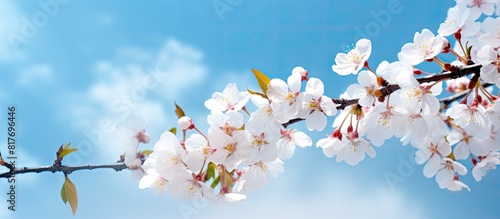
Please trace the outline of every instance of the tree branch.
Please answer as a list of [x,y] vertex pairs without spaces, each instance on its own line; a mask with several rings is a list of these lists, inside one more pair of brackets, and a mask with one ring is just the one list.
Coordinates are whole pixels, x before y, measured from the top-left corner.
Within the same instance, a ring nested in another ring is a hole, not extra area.
[[[438,73],[425,77],[416,79],[420,84],[429,82],[433,82],[440,81],[448,79],[456,79],[468,75],[475,73],[479,73],[480,69],[483,66],[479,64],[468,65],[470,66],[457,67],[453,66],[451,70],[449,71]],[[342,99],[333,99],[334,103],[339,104],[336,109],[343,109],[348,106],[357,103],[359,99],[352,99],[348,100]],[[400,88],[400,86],[396,84],[390,84],[379,89],[382,91],[384,97],[392,93]]]
[[[450,71],[447,71],[435,74],[425,77],[416,79],[420,84],[430,82],[442,81],[448,79],[456,79],[468,75],[475,73],[479,73],[482,66],[481,64],[473,64],[466,66],[461,67],[453,66],[451,67]],[[335,104],[338,104],[337,109],[344,109],[348,106],[353,104],[357,104],[359,99],[339,99],[331,98]],[[382,98],[391,94],[396,90],[400,89],[400,86],[396,84],[389,84],[379,89],[383,94]],[[439,100],[444,103],[447,104],[459,98],[464,96],[467,92],[463,92],[453,96]],[[295,118],[283,124],[285,128],[290,125],[298,122],[304,120],[300,118]],[[489,86],[487,83],[483,86]]]
[[[0,178],[8,178],[17,174],[31,173],[50,172],[54,173],[57,172],[62,172],[69,174],[75,171],[81,170],[104,169],[114,169],[115,171],[119,171],[129,168],[123,163],[116,163],[118,164],[98,165],[66,166],[58,165],[30,168],[25,167],[16,169],[11,166],[6,166],[11,171],[0,174]],[[417,79],[418,83],[434,82],[449,79],[455,79],[474,73],[478,73],[482,65],[478,64],[461,67],[452,67],[451,71],[444,72]],[[358,99],[336,99],[332,98],[335,104],[339,104],[336,109],[343,109],[350,105],[358,103]],[[388,95],[401,88],[396,84],[390,84],[379,89],[383,92],[383,97]],[[464,96],[468,92],[465,91],[446,98],[440,99],[440,101],[446,105]],[[282,124],[285,128],[290,125],[304,120],[300,118],[295,118],[286,123]],[[490,84],[484,84],[485,87],[492,85]]]
[[24,168],[11,169],[11,171],[0,174],[0,178],[8,178],[17,174],[31,173],[50,172],[54,173],[57,172],[63,172],[67,174],[69,174],[75,171],[82,170],[105,169],[113,169],[117,172],[128,168],[124,163],[115,163],[117,164],[99,165],[93,165],[71,166],[47,166],[32,168],[22,167]]

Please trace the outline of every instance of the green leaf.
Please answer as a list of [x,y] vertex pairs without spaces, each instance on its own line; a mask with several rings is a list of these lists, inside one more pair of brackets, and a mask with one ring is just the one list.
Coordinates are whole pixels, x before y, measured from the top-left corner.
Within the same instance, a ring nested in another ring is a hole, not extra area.
[[185,116],[185,114],[181,107],[179,107],[175,102],[175,107],[176,107],[175,111],[178,117],[179,118],[180,118],[184,116]]
[[450,153],[447,157],[453,160],[456,160],[454,154],[452,153],[454,152]]
[[61,192],[61,197],[64,203],[67,204],[68,201],[70,205],[73,215],[75,215],[77,209],[78,201],[76,188],[74,184],[70,181],[67,175],[65,175],[65,181],[62,187]]
[[219,184],[220,180],[220,176],[217,176],[214,180],[211,185],[212,188],[214,188]]
[[64,147],[63,149],[69,149],[69,148],[71,144],[71,142],[69,143],[67,143]]
[[151,150],[143,150],[141,153],[147,156],[148,156],[152,153],[154,152]]
[[233,185],[233,183],[232,174],[226,171],[224,171],[225,177],[224,175],[225,180],[225,184],[229,187],[231,188]]
[[258,95],[266,99],[267,99],[267,96],[266,95],[259,92],[256,92],[249,89],[247,89],[248,92],[253,95]]
[[472,46],[468,46],[467,48],[466,46],[466,57],[470,57],[471,56],[470,53],[471,55]]
[[175,136],[176,134],[176,128],[174,128],[176,127],[172,128],[168,131],[174,134]]
[[64,182],[62,187],[61,190],[61,196],[62,200],[65,204],[67,203],[66,190],[66,182]]
[[62,158],[67,155],[73,152],[79,150],[76,148],[69,148],[71,143],[67,143],[69,144],[66,144],[58,156],[58,158]]
[[213,162],[209,162],[207,170],[207,173],[205,177],[205,181],[207,181],[211,179],[211,178],[215,178],[215,170],[217,167]]
[[251,69],[253,72],[258,82],[258,83],[264,94],[266,94],[267,90],[267,87],[270,82],[270,79],[264,74],[258,70],[254,69]]

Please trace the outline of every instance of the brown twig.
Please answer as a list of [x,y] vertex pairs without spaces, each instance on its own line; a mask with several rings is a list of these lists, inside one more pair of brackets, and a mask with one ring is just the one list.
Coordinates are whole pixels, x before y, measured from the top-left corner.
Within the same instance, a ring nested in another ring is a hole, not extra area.
[[33,168],[21,167],[23,168],[18,168],[11,170],[11,171],[0,174],[0,178],[8,178],[12,176],[14,176],[18,174],[30,173],[51,172],[53,173],[58,172],[62,172],[68,174],[69,174],[75,171],[82,170],[105,169],[113,169],[117,172],[128,168],[124,163],[115,163],[117,164],[97,165],[93,165],[71,166],[45,166]]

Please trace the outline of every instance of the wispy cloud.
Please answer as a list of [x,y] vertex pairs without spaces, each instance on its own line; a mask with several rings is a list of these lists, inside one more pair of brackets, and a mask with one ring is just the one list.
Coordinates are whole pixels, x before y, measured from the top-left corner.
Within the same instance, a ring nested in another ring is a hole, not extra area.
[[17,76],[17,85],[22,87],[26,87],[35,85],[39,86],[42,85],[46,85],[50,84],[53,80],[53,71],[51,66],[47,64],[38,64],[40,65],[35,65],[23,68],[20,70]]
[[[138,115],[144,117],[148,121],[148,131],[154,136],[160,136],[161,132],[178,123],[170,110],[165,111],[165,103],[173,103],[175,98],[187,98],[183,93],[196,87],[196,85],[203,81],[207,72],[207,68],[203,63],[203,54],[200,50],[180,42],[175,39],[168,39],[158,51],[150,51],[134,47],[127,47],[118,50],[116,57],[110,60],[103,60],[96,62],[92,69],[95,82],[83,90],[79,91],[69,91],[64,98],[70,100],[71,106],[64,112],[69,118],[73,127],[87,133],[91,132],[100,137],[95,137],[92,142],[101,151],[106,151],[113,154],[120,154],[122,149],[117,141],[120,137],[114,129],[116,125],[125,121],[129,115]],[[103,122],[110,123],[111,128],[107,131],[100,128]]]

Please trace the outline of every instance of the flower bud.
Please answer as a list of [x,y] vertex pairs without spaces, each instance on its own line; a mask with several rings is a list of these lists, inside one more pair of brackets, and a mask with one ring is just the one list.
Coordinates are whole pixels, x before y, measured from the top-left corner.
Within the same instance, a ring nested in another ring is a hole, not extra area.
[[178,123],[179,127],[183,130],[192,129],[194,128],[194,124],[192,123],[192,119],[190,117],[184,116],[180,118],[179,117]]
[[423,72],[419,69],[414,68],[413,73],[416,75],[421,75]]
[[308,79],[308,71],[303,68],[304,67],[298,66],[296,67],[292,70],[292,74],[299,74],[301,77],[301,81],[307,81]]
[[131,169],[137,169],[142,166],[142,162],[140,158],[138,158],[137,153],[132,151],[128,151],[127,153],[126,151],[124,162],[127,167]]
[[338,128],[332,133],[332,137],[337,138],[340,140],[342,140],[342,134],[339,128]]
[[454,33],[454,37],[458,40],[456,41],[460,41],[462,37],[461,36],[461,29],[458,30],[458,31]]
[[446,39],[444,37],[443,47],[441,52],[444,54],[448,53],[450,50],[451,46],[450,42]]
[[353,126],[351,125],[349,125],[347,129],[348,134],[349,133],[352,133],[353,131]]
[[149,143],[150,139],[150,135],[149,134],[144,131],[146,130],[143,130],[139,132],[135,135],[135,137],[138,141],[140,143]]

